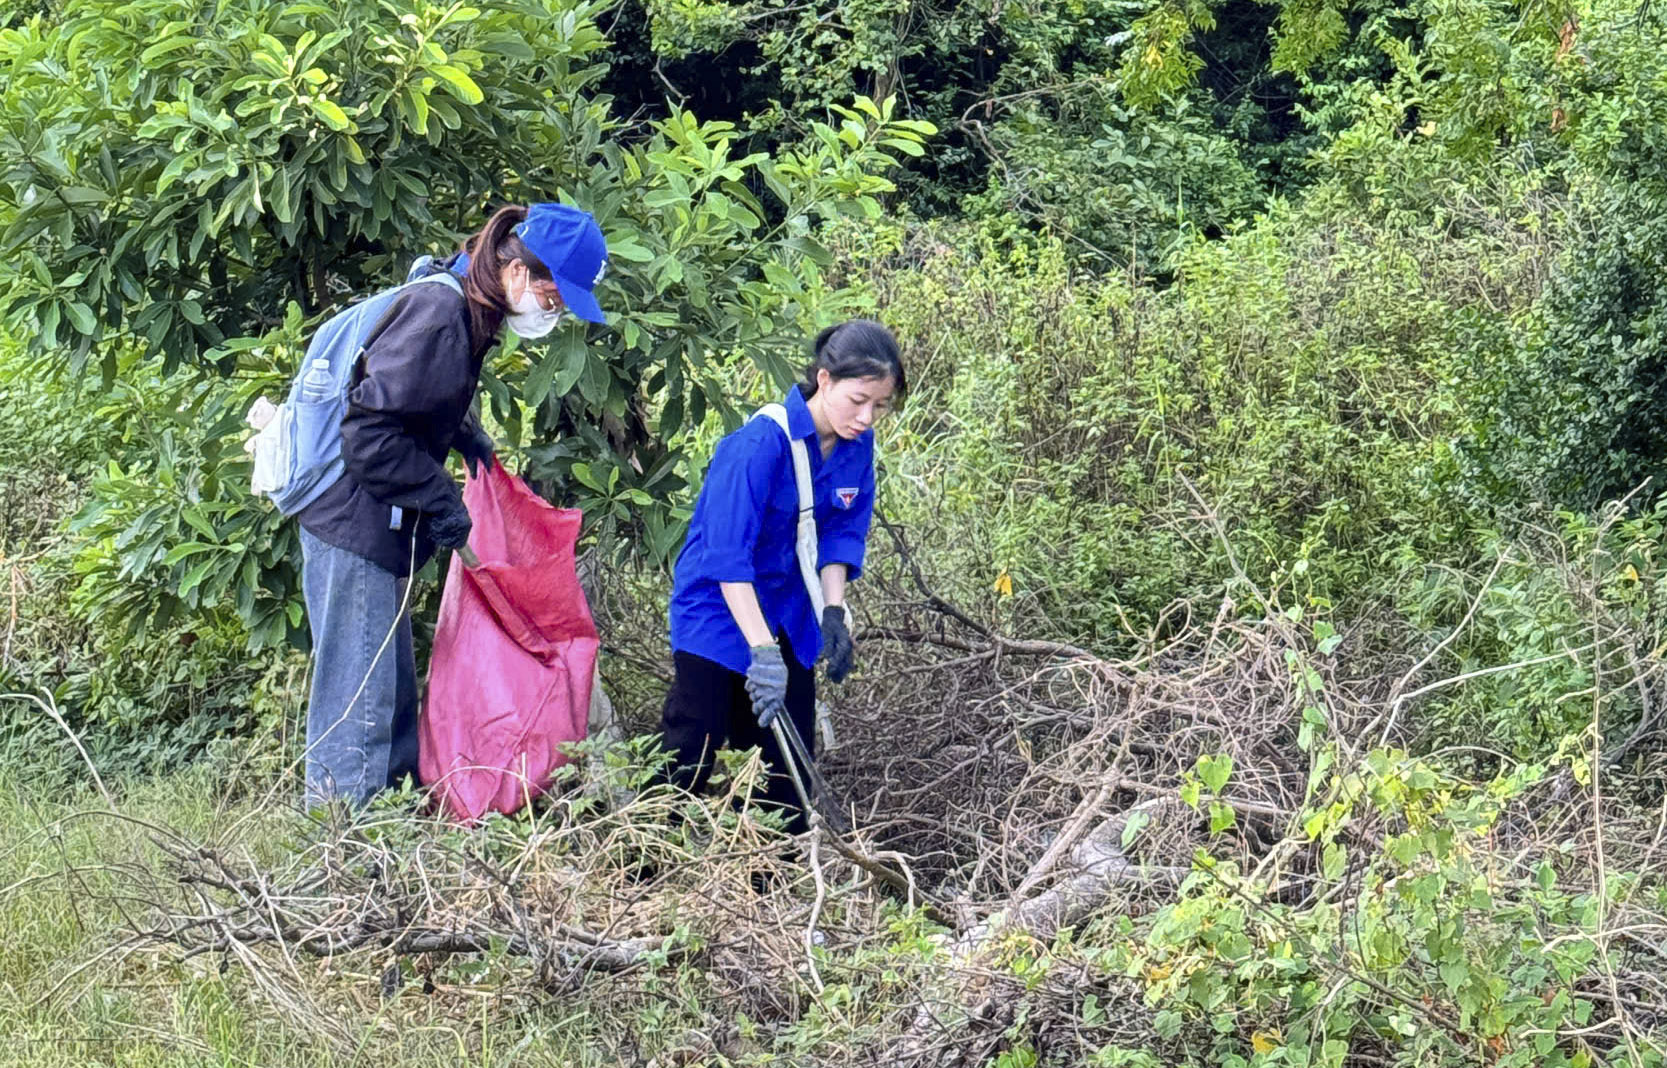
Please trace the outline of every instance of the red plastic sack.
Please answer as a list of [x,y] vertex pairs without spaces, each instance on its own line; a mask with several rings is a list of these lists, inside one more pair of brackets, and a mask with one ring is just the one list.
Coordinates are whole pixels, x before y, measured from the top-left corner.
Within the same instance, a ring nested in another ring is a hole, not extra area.
[[551,773],[567,760],[558,747],[585,738],[599,640],[596,628],[576,575],[574,553],[582,513],[553,507],[494,460],[487,471],[466,483],[463,498],[474,525],[469,544],[480,564],[468,569],[454,553],[442,599],[429,673],[428,694],[419,725],[419,774],[443,809],[454,819],[471,823],[490,811],[511,813],[548,787]]

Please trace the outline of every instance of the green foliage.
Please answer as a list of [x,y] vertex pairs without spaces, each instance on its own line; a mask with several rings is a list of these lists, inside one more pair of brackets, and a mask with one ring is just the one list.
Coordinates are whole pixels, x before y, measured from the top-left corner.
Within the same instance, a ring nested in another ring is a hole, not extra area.
[[1650,28],[1624,24],[1592,29],[1563,61],[1568,152],[1575,197],[1567,250],[1545,300],[1522,330],[1522,340],[1486,369],[1487,392],[1461,454],[1461,476],[1476,495],[1493,502],[1527,499],[1579,510],[1630,492],[1648,478],[1657,478],[1667,455],[1667,402],[1659,386],[1667,366],[1667,146],[1660,135],[1667,119],[1667,63]]
[[[232,553],[197,551],[169,564],[159,547],[166,532],[201,525],[214,497],[205,498],[200,459],[181,447],[182,430],[204,414],[199,390],[164,390],[154,382],[123,384],[114,395],[95,399],[11,345],[0,345],[0,525],[0,561],[11,598],[11,621],[4,631],[0,676],[0,741],[14,752],[7,760],[48,782],[85,773],[72,744],[48,709],[60,714],[101,767],[174,768],[198,758],[212,739],[248,735],[255,728],[276,734],[304,691],[304,662],[269,652],[252,658],[234,605],[249,597],[277,625],[276,640],[284,636],[284,602],[257,586],[243,586],[240,571],[199,576],[191,590],[191,605],[162,591],[187,568],[234,559]],[[118,504],[113,493],[88,504],[95,487],[118,479],[127,484]],[[267,546],[288,545],[294,534],[261,534]],[[154,598],[167,613],[147,614]]]
[[1017,238],[1039,226],[1066,236],[1070,249],[1104,269],[1125,266],[1138,273],[1163,273],[1199,233],[1222,233],[1264,205],[1263,178],[1242,158],[1240,145],[1216,128],[1209,115],[1193,99],[1145,112],[1120,105],[1109,88],[1097,92],[1098,129],[1066,121],[1040,107],[1015,107],[1007,120],[989,129],[987,141],[1001,163],[986,191],[963,202],[970,217],[981,219],[987,231]]
[[388,259],[406,259],[451,228],[464,229],[484,199],[502,195],[502,174],[524,168],[537,139],[505,134],[530,127],[528,112],[547,116],[539,130],[586,117],[575,91],[596,75],[585,61],[602,45],[582,6],[558,18],[531,4],[500,5],[491,11],[452,5],[224,5],[208,10],[188,0],[148,0],[125,5],[71,4],[0,37],[0,57],[6,66],[3,146],[8,167],[0,187],[6,257],[25,268],[7,287],[12,319],[42,352],[73,351],[76,371],[96,349],[110,378],[118,341],[130,338],[173,367],[203,360],[230,371],[221,343],[280,321],[289,299],[311,315],[387,276]]
[[[710,410],[730,413],[714,371],[742,357],[781,379],[806,330],[862,304],[860,294],[829,284],[815,230],[832,217],[874,218],[898,158],[920,154],[931,125],[893,117],[892,104],[860,100],[771,154],[738,150],[744,130],[680,113],[645,129],[620,126],[595,86],[605,70],[595,5],[443,7],[217,5],[205,42],[195,48],[198,5],[148,0],[106,12],[89,2],[0,34],[5,96],[0,218],[14,271],[0,280],[13,328],[44,356],[67,355],[72,380],[95,364],[107,389],[119,378],[154,382],[168,432],[154,467],[108,472],[82,529],[106,542],[103,559],[88,558],[87,596],[138,625],[166,625],[180,611],[234,609],[259,646],[298,621],[292,554],[274,518],[236,489],[248,472],[237,442],[240,407],[259,391],[280,392],[312,325],[346,299],[399,277],[412,253],[452,245],[497,199],[571,198],[595,213],[608,238],[613,264],[602,300],[617,311],[608,330],[571,326],[540,347],[499,352],[484,379],[492,413],[552,497],[584,506],[597,536],[665,558],[681,539],[680,456],[665,440]],[[63,70],[83,71],[65,92]],[[161,39],[133,29],[166,27]],[[191,508],[164,514],[182,496]]]
[[[849,98],[853,92],[885,97],[895,90],[896,64],[921,55],[931,39],[945,33],[944,19],[964,33],[972,20],[970,12],[956,13],[953,5],[918,13],[904,0],[858,0],[854,2],[794,4],[689,0],[644,0],[656,54],[671,59],[685,59],[696,53],[720,55],[742,41],[755,45],[758,63],[742,70],[747,76],[772,78],[792,114],[818,110]],[[922,17],[936,26],[915,25]]]
[[1513,803],[1547,774],[1544,765],[1523,765],[1486,782],[1466,783],[1402,752],[1380,751],[1330,781],[1308,813],[1306,832],[1321,861],[1310,893],[1297,905],[1271,895],[1231,862],[1200,855],[1178,902],[1164,907],[1149,921],[1142,944],[1104,953],[1101,966],[1140,979],[1159,1039],[1150,1053],[1187,1051],[1219,1066],[1291,1063],[1336,1066],[1371,1050],[1393,1050],[1398,1063],[1592,1064],[1590,1046],[1571,1034],[1592,1021],[1595,1006],[1581,985],[1595,973],[1601,911],[1591,897],[1559,886],[1556,861],[1501,874],[1486,842]]
[[230,389],[219,380],[182,373],[159,379],[144,360],[130,352],[119,362],[116,383],[91,411],[91,417],[108,430],[108,460],[88,483],[90,499],[68,528],[83,539],[74,565],[80,578],[76,602],[86,617],[128,637],[167,630],[177,624],[217,631],[242,625],[254,650],[274,646],[304,634],[298,570],[290,565],[299,550],[295,526],[273,510],[251,505],[243,448],[235,435],[259,380],[237,380]]
[[1667,582],[1662,559],[1667,536],[1667,498],[1638,504],[1635,515],[1561,512],[1550,531],[1529,527],[1512,542],[1494,541],[1486,547],[1498,562],[1486,584],[1436,567],[1422,571],[1396,598],[1418,632],[1449,643],[1440,669],[1451,678],[1480,673],[1461,687],[1431,695],[1431,708],[1418,719],[1429,745],[1467,745],[1484,738],[1488,747],[1528,760],[1554,752],[1564,739],[1590,729],[1597,712],[1607,752],[1620,752],[1637,730],[1648,726],[1648,712],[1660,698],[1649,672],[1667,638]]
[[[1184,223],[1210,230],[1264,203],[1284,130],[1269,116],[1293,85],[1268,71],[1263,47],[1227,37],[1213,41],[1207,90],[1192,83],[1205,64],[1189,44],[1218,24],[1211,4],[1147,5],[1110,0],[1044,5],[903,4],[881,1],[795,4],[649,2],[646,6],[656,70],[676,96],[742,106],[767,137],[795,137],[803,116],[857,92],[900,97],[912,113],[946,131],[933,153],[912,161],[901,183],[915,212],[985,218],[992,226],[1058,230],[1081,240],[1075,248],[1108,263],[1158,260]],[[1234,26],[1265,27],[1253,4],[1233,6]]]
[[[1021,630],[1042,628],[1093,644],[1145,633],[1177,598],[1218,597],[1224,581],[1242,605],[1254,595],[1238,584],[1236,568],[1281,605],[1357,598],[1394,578],[1383,563],[1404,547],[1416,559],[1466,552],[1467,515],[1427,475],[1446,460],[1448,438],[1461,427],[1472,382],[1464,368],[1500,339],[1495,310],[1521,308],[1535,297],[1533,237],[1507,221],[1460,241],[1429,225],[1372,224],[1290,209],[1222,242],[1193,244],[1180,259],[1178,282],[1167,290],[1079,272],[1059,244],[1001,250],[945,231],[915,238],[902,252],[918,269],[875,277],[880,294],[917,355],[915,398],[886,447],[887,503],[962,602]],[[1225,541],[1197,521],[1200,506],[1182,475],[1223,520]],[[888,263],[899,254],[880,242],[861,254]],[[995,588],[1003,573],[1011,579],[1011,600]]]
[[1129,43],[1120,68],[1120,87],[1132,104],[1149,107],[1158,104],[1191,85],[1204,63],[1192,46],[1195,32],[1213,29],[1215,17],[1212,5],[1205,2],[1164,0],[1155,4],[1131,24]]
[[[1127,820],[1120,846],[1135,857],[1174,814],[1209,835],[1177,900],[1139,914],[1106,907],[1047,946],[1007,939],[977,965],[1019,998],[989,1063],[1038,1068],[1067,1062],[1055,1033],[1100,1045],[1092,1065],[1620,1064],[1606,1021],[1610,952],[1655,975],[1659,955],[1615,923],[1654,924],[1647,840],[1659,795],[1646,760],[1667,601],[1667,506],[1654,485],[1617,511],[1591,511],[1656,474],[1667,455],[1659,378],[1667,367],[1667,60],[1648,7],[1428,2],[938,4],[661,2],[611,9],[559,0],[468,6],[71,1],[0,4],[0,294],[17,345],[0,347],[0,578],[13,603],[0,645],[0,725],[7,766],[59,785],[80,767],[55,708],[103,768],[197,767],[164,785],[183,822],[210,828],[245,812],[224,788],[289,765],[304,678],[293,528],[248,499],[240,417],[252,397],[281,391],[320,317],[401,274],[412,254],[448,249],[498,201],[562,197],[597,212],[615,255],[603,296],[614,322],[498,350],[483,382],[492,431],[551,497],[583,508],[603,548],[662,562],[677,548],[699,458],[747,400],[776,391],[808,330],[856,310],[883,315],[905,340],[915,397],[882,431],[882,504],[939,592],[1001,632],[1122,650],[1246,610],[1305,628],[1286,658],[1297,702],[1288,754],[1309,787],[1289,840],[1250,869],[1237,848],[1271,827],[1234,797],[1266,771],[1207,754],[1172,782],[1179,802]],[[749,1016],[703,968],[655,965],[559,1022],[518,1015],[512,1048],[556,1063],[618,1063],[620,1030],[657,1056],[722,1018],[736,1063],[814,1063],[913,1018],[945,959],[943,935],[917,913],[848,914],[831,882],[824,923],[875,926],[844,945],[805,948],[824,986],[786,1021]],[[70,1004],[28,995],[5,1018],[31,1057],[68,1028],[156,1064],[173,1055],[136,1038],[158,1021],[235,1059],[280,1063],[294,1042],[225,976],[189,970]],[[44,995],[86,939],[80,897],[35,894],[48,844],[101,888],[145,841],[29,825],[19,799],[0,908],[20,939],[0,982]],[[1416,662],[1385,736],[1425,755],[1332,736],[1319,669],[1347,634],[1391,681]],[[396,795],[367,832],[403,851],[513,860],[551,812],[463,833],[397,818]],[[444,1004],[393,999],[366,1013],[364,1056],[456,1061]],[[558,819],[604,811],[608,791],[644,791],[656,756],[643,744],[584,746]],[[701,857],[697,826],[735,828],[734,812],[584,841],[613,860]],[[1584,841],[1534,827],[1572,804],[1591,805],[1623,855],[1595,871]],[[521,965],[492,952],[445,964],[441,985],[488,990]],[[1622,753],[1647,781],[1585,793]],[[250,814],[271,849],[298,832]],[[732,757],[723,779],[743,790],[755,769]],[[1653,791],[1648,819],[1630,813],[1628,790]],[[500,1038],[481,1011],[481,1058]],[[924,226],[886,215],[958,215]]]

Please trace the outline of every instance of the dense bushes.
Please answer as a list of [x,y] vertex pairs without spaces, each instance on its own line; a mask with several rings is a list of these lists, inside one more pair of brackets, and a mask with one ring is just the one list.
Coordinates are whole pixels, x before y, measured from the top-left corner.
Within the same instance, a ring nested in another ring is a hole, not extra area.
[[1490,365],[1485,388],[1487,403],[1461,450],[1460,461],[1472,488],[1490,503],[1533,501],[1582,510],[1630,492],[1651,478],[1658,493],[1667,452],[1667,392],[1662,386],[1667,369],[1667,220],[1643,198],[1610,192],[1600,199],[1571,243],[1558,277],[1519,343]]
[[[962,593],[993,602],[997,576],[1009,575],[1016,599],[1077,640],[1115,642],[1127,627],[1142,633],[1173,600],[1207,593],[1234,579],[1234,567],[1281,599],[1341,598],[1372,589],[1396,559],[1440,555],[1465,538],[1468,519],[1430,474],[1444,463],[1449,439],[1462,430],[1478,367],[1510,340],[1504,326],[1536,297],[1541,245],[1508,221],[1458,242],[1436,227],[1354,221],[1283,209],[1246,233],[1186,250],[1171,288],[1081,272],[1060,242],[1002,247],[928,231],[909,235],[870,277],[920,367],[911,411],[888,452],[888,506],[919,530],[943,572],[968,579]],[[1197,519],[1206,504],[1222,518],[1225,542]]]
[[[192,5],[152,0],[100,22],[91,6],[8,16],[0,217],[18,267],[2,279],[11,329],[34,350],[102,436],[61,510],[74,515],[74,611],[113,650],[175,641],[188,655],[124,653],[120,671],[208,681],[217,658],[301,640],[292,529],[246,496],[239,415],[254,394],[281,389],[318,314],[386,277],[412,252],[445,246],[492,197],[569,194],[599,210],[615,250],[612,328],[496,355],[485,381],[486,407],[506,449],[554,497],[586,508],[595,542],[663,564],[676,552],[698,448],[734,413],[737,382],[773,394],[809,327],[855,308],[879,308],[908,341],[918,395],[887,438],[885,508],[958,599],[1003,625],[1112,648],[1174,621],[1173,605],[1322,605],[1346,615],[1389,604],[1424,630],[1448,623],[1457,598],[1431,576],[1517,538],[1525,500],[1582,508],[1632,488],[1661,462],[1664,272],[1661,61],[1645,26],[1600,12],[1562,36],[1534,22],[1486,57],[1458,31],[1498,25],[1499,13],[1463,3],[1418,12],[1429,39],[1395,39],[1398,15],[1374,13],[1358,33],[1306,51],[1284,25],[1278,62],[1301,84],[1326,140],[1301,201],[1264,203],[1266,172],[1192,88],[1133,109],[1144,90],[1086,74],[1125,55],[1101,30],[1185,49],[1215,14],[1089,11],[1051,21],[1007,6],[989,32],[1012,46],[979,85],[1012,92],[1026,69],[1050,71],[1045,93],[1000,100],[924,152],[931,131],[884,101],[810,117],[779,110],[733,125],[678,112],[655,124],[625,125],[596,87],[641,58],[602,37],[589,6],[543,21],[514,10],[420,10],[382,30],[383,9],[220,7],[206,48],[148,45],[127,30],[143,19],[191,22]],[[814,8],[725,23],[715,5],[653,6],[647,13],[666,56],[762,40],[798,100],[827,97],[859,75],[879,82],[982,31],[966,12],[907,42],[857,34],[844,46],[785,34]],[[1000,179],[925,188],[932,163],[966,150],[974,121]],[[146,686],[118,672],[62,691],[84,713]],[[913,220],[887,175],[921,158],[904,187],[921,211],[948,214],[944,189],[965,188],[960,220]],[[1514,741],[1531,750],[1563,729],[1551,713]],[[65,91],[59,74],[73,56],[101,73]],[[1477,105],[1475,78],[1494,79],[1509,106]],[[966,88],[945,84],[930,106],[947,109]],[[895,46],[901,68],[869,62]],[[1232,8],[1218,35],[1251,16]]]
[[112,550],[97,564],[115,583],[86,585],[85,594],[134,626],[165,625],[224,596],[259,648],[298,622],[292,553],[268,511],[242,492],[241,411],[256,392],[281,393],[312,327],[350,298],[399,279],[418,252],[446,252],[503,199],[571,199],[597,214],[612,252],[603,300],[615,313],[606,331],[571,323],[541,345],[500,350],[482,382],[499,441],[551,495],[587,509],[595,535],[663,560],[680,540],[681,456],[665,443],[685,423],[730,410],[720,371],[738,359],[780,376],[805,331],[860,304],[862,295],[826,284],[815,229],[836,217],[876,218],[899,159],[919,155],[933,128],[862,97],[808,126],[804,140],[766,152],[745,152],[746,130],[679,111],[649,125],[614,116],[596,86],[606,45],[589,4],[535,15],[527,8],[217,5],[151,0],[110,10],[89,0],[1,31],[0,232],[15,268],[0,275],[6,324],[43,359],[64,363],[72,386],[97,373],[101,387],[143,391],[174,426],[138,464],[99,481],[84,532]]
[[[1424,5],[993,5],[655,3],[609,11],[612,30],[653,32],[649,45],[605,42],[599,6],[229,5],[0,3],[0,223],[11,244],[0,285],[15,343],[0,348],[0,740],[8,793],[81,774],[72,731],[101,769],[142,772],[224,757],[176,809],[205,828],[174,862],[232,860],[249,879],[195,884],[151,850],[170,839],[162,816],[116,858],[74,838],[67,804],[47,834],[19,833],[1,898],[26,942],[25,995],[104,950],[63,934],[97,887],[93,926],[180,919],[149,932],[207,940],[298,915],[348,929],[318,962],[248,948],[163,963],[120,957],[95,995],[17,999],[30,1026],[91,1016],[121,1042],[166,1026],[300,1049],[313,1025],[359,1060],[443,1042],[445,1064],[510,1041],[564,1063],[839,1063],[923,1034],[935,1066],[1660,1064],[1660,716],[1667,621],[1667,506],[1655,485],[1608,506],[1660,469],[1667,304],[1667,69],[1645,10],[1605,2],[1581,14],[1456,0]],[[252,396],[281,388],[317,315],[455,236],[489,199],[562,194],[598,208],[615,246],[611,329],[496,354],[485,381],[487,416],[511,457],[562,502],[582,504],[604,576],[605,662],[629,715],[660,697],[665,573],[703,454],[743,404],[775,393],[810,327],[858,308],[878,311],[904,338],[915,395],[882,430],[882,530],[858,595],[864,669],[833,698],[843,740],[821,765],[868,813],[855,844],[902,864],[942,909],[911,913],[819,843],[787,860],[746,812],[641,789],[643,744],[589,746],[591,783],[524,817],[458,831],[407,818],[408,793],[346,828],[227,801],[226,782],[283,795],[305,684],[292,526],[247,497],[238,419]],[[734,124],[668,107],[653,124],[619,119],[680,62],[759,79],[727,87]],[[486,935],[461,957],[404,953],[415,922],[451,937],[472,922]],[[623,982],[584,963],[615,935],[654,942]],[[922,95],[831,111],[853,81],[922,87]],[[1080,891],[1066,925],[1000,924]],[[955,121],[945,140],[898,116],[913,106]],[[50,848],[76,883],[48,908]],[[535,928],[567,947],[528,967]],[[640,74],[624,109],[598,89]],[[968,114],[969,85],[995,95]],[[784,881],[756,894],[760,865]]]
[[[196,410],[155,403],[158,393],[136,382],[107,397],[77,388],[9,342],[0,351],[0,560],[10,604],[0,665],[0,738],[8,765],[49,777],[78,767],[79,758],[54,713],[77,733],[99,766],[140,771],[178,766],[199,754],[216,736],[243,735],[252,747],[277,751],[273,739],[302,705],[304,660],[276,651],[252,658],[234,606],[237,596],[258,597],[282,614],[286,602],[252,585],[247,593],[224,592],[191,606],[178,602],[166,616],[108,610],[106,604],[159,595],[154,567],[123,571],[120,535],[88,536],[107,511],[96,502],[95,487],[116,480],[132,483],[131,507],[164,515],[162,526],[190,523],[180,517],[206,505],[187,442]],[[161,538],[146,557],[157,562],[190,541],[188,537]]]

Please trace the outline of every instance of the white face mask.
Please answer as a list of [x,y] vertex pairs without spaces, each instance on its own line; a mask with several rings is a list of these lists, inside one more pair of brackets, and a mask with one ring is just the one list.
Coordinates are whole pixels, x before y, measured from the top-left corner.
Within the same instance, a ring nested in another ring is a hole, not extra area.
[[566,309],[551,311],[543,307],[537,294],[528,286],[511,305],[511,313],[505,318],[509,329],[522,339],[536,339],[548,335],[566,316]]

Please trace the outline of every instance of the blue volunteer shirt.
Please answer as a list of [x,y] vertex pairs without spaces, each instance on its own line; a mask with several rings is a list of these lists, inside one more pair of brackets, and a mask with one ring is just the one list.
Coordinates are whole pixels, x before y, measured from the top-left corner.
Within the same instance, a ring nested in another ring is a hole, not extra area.
[[[820,627],[799,570],[795,552],[798,500],[790,445],[777,423],[768,418],[754,418],[719,442],[691,518],[685,546],[677,562],[669,614],[672,650],[700,656],[741,674],[750,666],[750,649],[721,595],[720,582],[753,583],[766,622],[776,634],[785,633],[800,664],[811,667],[820,651]],[[822,457],[813,420],[797,385],[784,398],[792,436],[808,440],[819,548],[818,568],[841,563],[847,565],[850,580],[860,576],[874,504],[873,430],[852,441],[839,440],[827,458]]]

